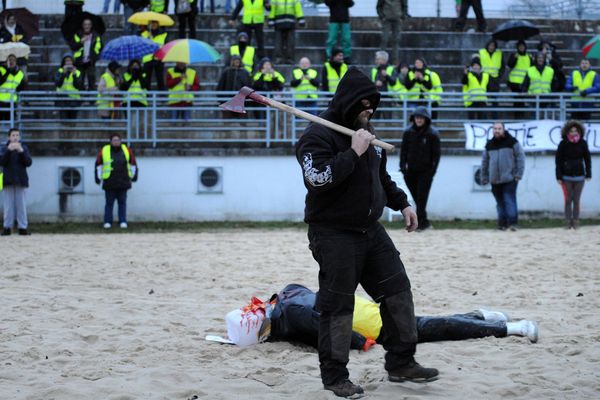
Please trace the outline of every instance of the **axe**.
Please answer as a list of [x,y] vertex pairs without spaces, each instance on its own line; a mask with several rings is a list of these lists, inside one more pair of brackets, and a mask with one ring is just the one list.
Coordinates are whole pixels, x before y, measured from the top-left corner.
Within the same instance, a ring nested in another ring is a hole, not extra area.
[[[343,134],[350,136],[354,135],[355,131],[317,116],[311,114],[285,104],[263,96],[257,93],[251,88],[244,86],[232,99],[220,105],[220,107],[228,111],[239,113],[246,113],[244,106],[245,99],[250,99],[257,103],[268,106],[310,121],[320,124]],[[390,144],[374,138],[370,143],[385,149],[388,151],[394,151],[394,146]]]

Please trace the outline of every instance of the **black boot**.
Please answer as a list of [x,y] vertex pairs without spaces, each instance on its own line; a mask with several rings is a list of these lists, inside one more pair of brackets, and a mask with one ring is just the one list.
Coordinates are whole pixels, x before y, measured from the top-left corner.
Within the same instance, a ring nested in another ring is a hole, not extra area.
[[339,397],[352,398],[359,398],[365,391],[358,385],[353,384],[350,380],[346,379],[340,381],[337,383],[330,385],[324,385],[324,389],[333,391],[334,394]]
[[11,229],[9,228],[4,228],[1,234],[0,235],[1,236],[7,236],[11,235]]
[[22,236],[29,236],[30,234],[27,229],[18,229],[18,234]]
[[414,360],[406,365],[391,371],[388,371],[389,380],[393,382],[402,382],[406,381],[415,382],[431,382],[437,380],[439,377],[439,371],[434,368],[427,368],[423,367]]

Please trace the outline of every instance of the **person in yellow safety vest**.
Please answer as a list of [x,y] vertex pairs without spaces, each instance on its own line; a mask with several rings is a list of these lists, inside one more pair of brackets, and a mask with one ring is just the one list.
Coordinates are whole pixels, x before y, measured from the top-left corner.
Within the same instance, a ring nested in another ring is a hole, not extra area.
[[87,90],[96,90],[96,82],[95,65],[99,57],[103,46],[101,37],[94,29],[92,20],[87,18],[82,21],[81,30],[74,34],[69,43],[74,59],[74,63],[77,68],[82,74],[82,84],[87,80]]
[[[589,60],[585,58],[580,61],[580,67],[574,70],[567,79],[565,91],[573,93],[572,100],[573,102],[569,104],[572,108],[579,109],[589,109],[594,107],[593,99],[589,98],[588,95],[600,92],[600,81],[596,72],[591,69],[591,65]],[[591,111],[573,111],[570,118],[585,121],[591,119]]]
[[[510,71],[508,76],[507,85],[512,93],[522,93],[522,86],[528,69],[533,65],[533,61],[527,51],[526,43],[522,40],[517,42],[517,52],[511,54],[506,64]],[[526,104],[521,101],[513,101],[513,108],[523,108]],[[524,116],[524,111],[515,111],[514,118],[519,119]]]
[[149,11],[167,14],[168,12],[169,0],[150,0],[149,3]]
[[344,55],[342,49],[336,48],[332,50],[332,54],[330,59],[324,63],[321,74],[321,90],[332,94],[335,93],[338,85],[343,76],[348,72],[348,66],[344,62]]
[[[147,86],[148,90],[152,90],[152,84],[151,84],[153,72],[156,77],[157,85],[157,90],[161,91],[165,90],[164,75],[164,65],[162,61],[154,58],[153,53],[142,57],[143,70],[147,80]],[[167,32],[162,29],[157,21],[151,21],[148,27],[148,29],[142,32],[141,36],[149,39],[156,43],[161,47],[165,44],[167,36]]]
[[[552,84],[554,80],[554,71],[550,66],[546,65],[546,57],[542,52],[538,52],[535,59],[535,65],[530,67],[525,78],[522,91],[530,94],[531,95],[538,95],[550,93],[552,92]],[[540,107],[551,107],[553,103],[546,100],[542,97],[539,104]]]
[[251,41],[253,32],[255,33],[256,38],[257,56],[261,59],[265,56],[264,45],[264,36],[263,27],[265,19],[265,11],[270,8],[269,2],[264,0],[239,0],[233,12],[229,21],[230,26],[235,26],[238,16],[243,7],[242,26],[241,30],[248,35],[248,45]]
[[440,94],[443,93],[443,89],[441,79],[438,73],[434,71],[427,68],[425,73],[429,74],[432,88],[428,92],[428,96],[431,101],[432,111],[431,109],[432,119],[437,120],[438,113],[437,109],[441,103],[442,97]]
[[[278,92],[283,90],[285,82],[284,77],[279,72],[274,69],[270,59],[265,57],[261,60],[258,72],[257,71],[253,77],[253,88],[258,91],[265,92]],[[267,115],[262,111],[257,111],[256,114],[257,118],[262,119]]]
[[81,77],[81,73],[75,66],[73,62],[73,58],[69,53],[62,58],[61,66],[58,70],[55,76],[55,82],[57,94],[61,98],[66,98],[71,100],[56,100],[56,106],[60,108],[59,114],[61,119],[67,119],[72,120],[77,118],[77,108],[79,104],[80,96],[79,92],[83,89],[83,83]]
[[0,111],[0,120],[10,120],[10,115],[11,101],[13,104],[13,110],[17,109],[18,93],[25,87],[26,83],[25,76],[18,66],[17,59],[14,55],[9,55],[5,66],[0,66]]
[[104,119],[112,119],[116,118],[117,112],[117,108],[120,103],[117,96],[114,92],[118,91],[121,81],[120,72],[121,65],[115,61],[111,61],[108,65],[106,72],[101,77],[98,84],[98,98],[96,102],[100,117]]
[[104,228],[109,230],[112,226],[113,218],[113,210],[115,199],[118,203],[118,216],[120,228],[124,229],[128,228],[126,210],[127,192],[131,187],[133,182],[137,181],[139,172],[135,156],[130,148],[122,143],[121,135],[116,132],[110,133],[110,143],[102,147],[96,159],[94,171],[95,173],[95,182],[98,184],[102,183],[102,188],[105,192]]
[[407,97],[411,108],[420,105],[427,105],[427,102],[422,100],[427,98],[427,94],[432,88],[431,76],[429,74],[424,58],[417,58],[412,69],[409,72],[405,85],[408,92]]
[[302,6],[300,0],[270,0],[269,26],[275,28],[275,62],[279,63],[294,64],[293,60],[295,55],[295,31],[297,22],[303,27],[305,23]]
[[65,20],[69,19],[70,17],[75,16],[82,13],[85,0],[64,0],[65,10]]
[[238,37],[238,44],[231,46],[229,54],[232,56],[236,55],[240,56],[245,69],[247,70],[249,74],[253,73],[256,56],[255,48],[249,45],[249,39],[248,34],[244,32],[240,32],[237,37]]
[[[147,80],[145,75],[142,71],[142,68],[139,60],[131,60],[128,67],[128,71],[123,74],[123,78],[120,85],[120,91],[128,91],[129,107],[145,107],[148,105],[147,98]],[[126,98],[124,102],[128,102]]]
[[[470,109],[475,108],[482,108],[487,107],[487,88],[489,80],[489,75],[486,73],[481,71],[481,65],[478,58],[474,58],[471,63],[471,67],[464,67],[464,74],[462,80],[464,97],[464,106]],[[468,116],[470,120],[481,119],[485,119],[488,114],[484,111],[468,110]]]
[[393,65],[388,65],[389,58],[389,54],[385,51],[377,51],[375,54],[375,67],[371,68],[371,79],[375,84],[379,92],[386,92],[394,85],[393,76],[394,69]]
[[408,64],[399,62],[397,66],[394,68],[394,72],[392,78],[394,82],[390,89],[394,92],[394,94],[399,101],[403,104],[407,97],[407,89],[405,83],[408,78],[409,68]]
[[290,84],[294,93],[295,103],[296,107],[314,115],[318,115],[315,108],[317,104],[319,81],[317,71],[311,67],[311,63],[309,57],[304,57],[299,60],[298,67],[292,71],[292,77]]
[[178,108],[171,111],[171,119],[178,119],[189,120],[191,112],[188,108],[192,106],[194,97],[193,93],[182,93],[185,92],[196,91],[200,90],[200,86],[197,72],[193,68],[188,68],[185,63],[177,62],[175,66],[167,69],[167,85],[169,92],[168,106]]
[[[497,41],[494,39],[490,39],[484,48],[479,49],[479,56],[482,68],[482,72],[488,73],[489,77],[488,90],[489,93],[496,93],[500,91],[500,82],[504,72],[504,63],[502,51],[498,49]],[[497,106],[497,100],[491,103]]]

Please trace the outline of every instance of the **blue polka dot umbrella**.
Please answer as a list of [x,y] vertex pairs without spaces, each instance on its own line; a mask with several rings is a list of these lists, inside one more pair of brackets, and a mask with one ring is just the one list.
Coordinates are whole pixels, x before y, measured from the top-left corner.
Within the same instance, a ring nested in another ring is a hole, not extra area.
[[100,58],[104,60],[115,61],[123,61],[127,60],[140,59],[144,56],[156,52],[159,48],[158,44],[149,39],[133,35],[124,36],[114,39],[107,43],[101,53]]

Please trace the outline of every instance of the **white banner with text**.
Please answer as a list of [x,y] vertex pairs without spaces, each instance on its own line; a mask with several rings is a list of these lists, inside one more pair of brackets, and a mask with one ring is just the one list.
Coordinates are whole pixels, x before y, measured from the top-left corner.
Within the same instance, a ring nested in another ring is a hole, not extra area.
[[[508,123],[504,125],[508,132],[517,139],[526,152],[556,150],[561,140],[561,129],[564,122],[552,120],[533,120],[514,123]],[[493,123],[483,123],[471,122],[464,124],[466,136],[465,149],[470,150],[480,151],[484,150],[486,142],[493,137],[492,129]],[[586,130],[584,137],[588,144],[590,152],[595,153],[600,153],[600,124],[590,124],[586,123],[584,126]]]

